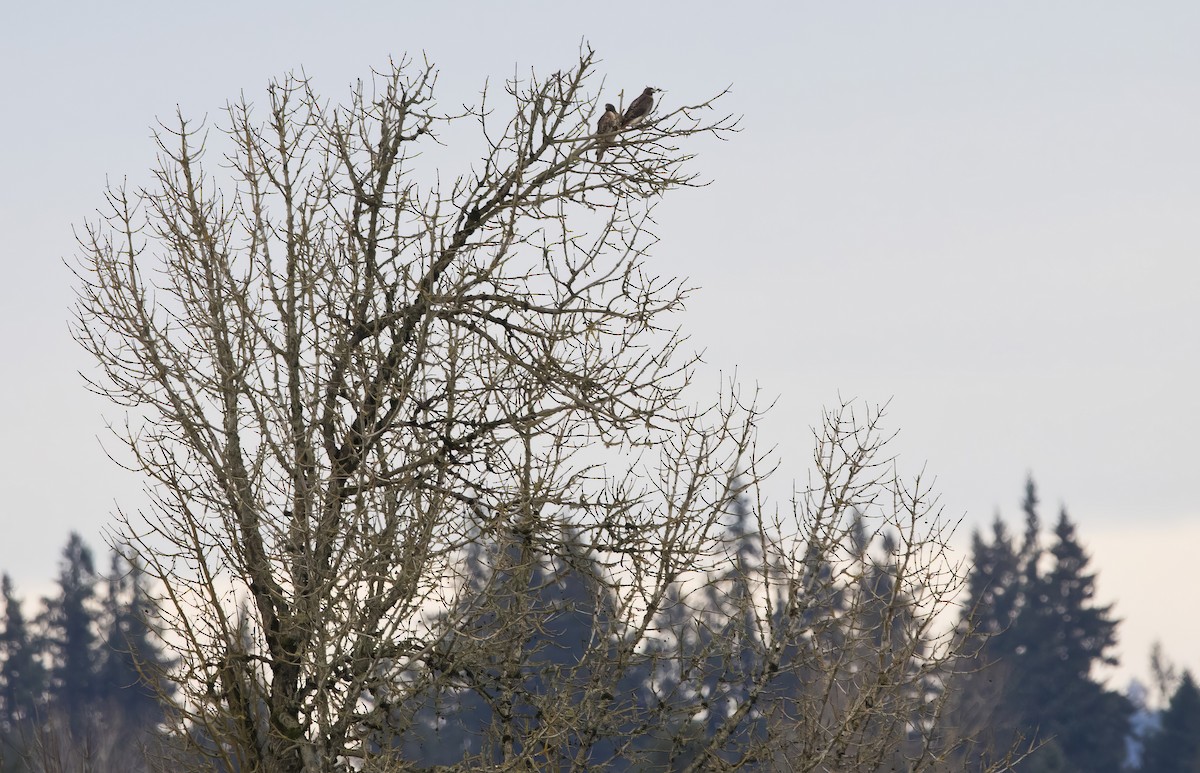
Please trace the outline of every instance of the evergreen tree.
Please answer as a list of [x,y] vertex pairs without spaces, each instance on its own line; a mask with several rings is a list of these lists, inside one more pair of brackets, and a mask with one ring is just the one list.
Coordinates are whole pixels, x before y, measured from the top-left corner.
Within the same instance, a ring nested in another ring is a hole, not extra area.
[[0,636],[0,724],[10,730],[35,720],[43,704],[47,676],[44,667],[38,658],[38,644],[29,630],[19,600],[15,597],[11,578],[5,573],[0,581],[0,586],[5,606],[3,631]]
[[[599,655],[594,642],[613,639],[613,600],[600,578],[601,570],[564,526],[563,550],[551,557],[532,547],[528,535],[516,533],[493,545],[472,547],[468,556],[468,579],[465,605],[445,617],[458,622],[443,651],[436,655],[445,678],[438,686],[420,692],[392,712],[394,734],[380,733],[380,746],[400,744],[407,758],[426,765],[453,765],[467,758],[493,760],[501,758],[505,743],[518,749],[536,741],[538,758],[550,767],[584,760],[588,766],[610,767],[619,754],[614,727],[635,727],[637,710],[635,688],[650,674],[627,652],[607,658]],[[577,710],[583,690],[603,689],[610,702],[604,715],[578,716],[571,724],[576,731],[551,743],[538,735],[545,716]],[[382,685],[375,688],[376,698],[386,702],[392,688]],[[474,642],[504,643],[481,652]]]
[[[696,690],[705,700],[705,734],[711,736],[747,698],[756,675],[763,667],[764,643],[755,622],[753,591],[750,579],[764,560],[761,541],[752,521],[750,508],[742,498],[734,499],[726,540],[731,559],[727,569],[711,580],[706,587],[708,624],[699,627],[695,650],[711,653],[699,660],[703,664],[696,675]],[[733,759],[740,757],[740,744],[755,734],[755,718],[749,714],[730,731],[729,755]],[[720,640],[721,646],[713,647],[714,640]]]
[[990,543],[977,531],[972,536],[972,569],[968,577],[968,597],[964,606],[968,613],[965,622],[969,622],[984,650],[985,655],[996,655],[1004,640],[996,639],[996,635],[1009,630],[1017,615],[1022,583],[1019,559],[1004,523],[998,514],[993,522],[992,539]]
[[43,621],[52,656],[50,671],[50,688],[55,705],[69,716],[73,729],[81,730],[85,719],[92,710],[101,694],[98,671],[100,650],[94,606],[97,578],[91,553],[79,535],[72,532],[63,553],[58,582],[60,592],[58,598],[46,599]]
[[[595,561],[580,548],[549,557],[524,549],[520,533],[501,544],[473,544],[468,550],[468,610],[458,634],[442,656],[458,687],[424,692],[408,704],[408,726],[400,741],[408,758],[426,765],[452,765],[466,758],[495,758],[493,746],[508,738],[516,744],[538,736],[538,723],[545,712],[577,704],[574,694],[601,686],[609,697],[605,717],[580,717],[577,735],[540,750],[545,760],[580,760],[605,769],[684,769],[694,761],[707,740],[721,731],[726,739],[718,753],[736,761],[748,740],[762,729],[763,714],[734,711],[745,702],[751,683],[762,673],[764,644],[754,622],[752,577],[761,567],[763,551],[746,503],[735,501],[727,528],[728,567],[687,597],[676,584],[655,627],[661,634],[637,649],[618,652],[610,596]],[[509,661],[477,659],[470,641],[511,641]],[[596,657],[595,641],[614,640],[611,657]],[[512,625],[531,617],[539,621],[533,628]]]
[[1055,529],[1056,542],[1050,551],[1055,561],[1043,584],[1048,611],[1057,623],[1051,644],[1054,658],[1071,677],[1086,678],[1095,663],[1117,664],[1117,658],[1108,652],[1116,645],[1117,621],[1112,618],[1112,605],[1098,606],[1094,605],[1095,587],[1095,574],[1086,572],[1089,560],[1075,536],[1075,527],[1064,508]]
[[[708,740],[721,733],[725,739],[715,758],[731,764],[744,757],[747,744],[765,734],[765,714],[738,710],[747,701],[766,664],[766,644],[756,622],[753,578],[761,578],[764,559],[762,541],[747,502],[742,498],[734,499],[725,528],[726,568],[711,575],[701,590],[686,595],[676,584],[657,626],[667,637],[655,654],[657,668],[652,679],[645,680],[668,719],[653,738],[638,740],[638,748],[645,752],[643,769],[682,770],[695,763]],[[779,684],[767,692],[777,698],[782,697]]]
[[1141,773],[1200,773],[1200,691],[1190,673],[1185,671],[1178,687],[1172,696],[1168,707],[1162,714],[1160,728],[1146,740],[1140,769]]
[[1038,581],[1039,573],[1039,566],[1043,552],[1039,541],[1041,524],[1037,509],[1039,502],[1034,481],[1031,476],[1026,482],[1025,494],[1021,505],[1025,520],[1025,530],[1020,550],[1017,559],[1024,573],[1024,581],[1027,586],[1031,586]]
[[1118,771],[1123,762],[1132,706],[1124,696],[1108,690],[1091,678],[1096,664],[1117,664],[1110,650],[1115,646],[1118,621],[1112,618],[1112,606],[1095,606],[1095,574],[1087,572],[1089,560],[1076,538],[1074,525],[1063,510],[1055,527],[1055,542],[1049,551],[1055,560],[1051,569],[1034,586],[1034,602],[1023,619],[1028,677],[1022,681],[1019,691],[1030,719],[1038,719],[1045,736],[1053,735],[1074,769],[1082,771]]
[[1044,742],[1043,746],[1016,769],[1025,773],[1056,770],[1101,773],[1121,770],[1132,707],[1129,700],[1092,679],[1095,664],[1116,662],[1110,650],[1115,646],[1117,622],[1112,616],[1112,607],[1095,605],[1095,574],[1088,571],[1088,558],[1077,540],[1074,527],[1064,509],[1055,527],[1048,565],[1043,567],[1044,552],[1038,541],[1040,527],[1035,486],[1029,481],[1022,504],[1026,527],[1020,550],[1015,552],[998,521],[991,545],[975,535],[975,564],[969,578],[972,605],[964,619],[963,631],[972,630],[983,636],[975,661],[963,670],[987,667],[962,681],[961,687],[995,709],[988,722],[993,746],[1003,749],[1019,738]]
[[651,697],[650,704],[663,706],[664,720],[656,724],[651,734],[634,740],[634,746],[639,752],[643,770],[674,770],[686,767],[700,754],[704,724],[694,719],[702,710],[698,705],[698,693],[695,688],[696,676],[685,664],[681,649],[690,655],[695,653],[695,628],[699,611],[676,581],[670,586],[656,625],[659,635],[650,641],[647,651],[653,671],[644,678],[644,688]]
[[794,742],[781,743],[767,765],[772,769],[788,769],[826,753],[808,738],[818,738],[849,716],[855,732],[831,747],[824,770],[909,770],[923,755],[926,742],[934,749],[944,738],[924,731],[941,707],[940,684],[928,678],[928,620],[921,618],[918,600],[925,590],[904,568],[913,547],[892,523],[875,521],[856,510],[845,529],[846,552],[838,563],[806,560],[802,583],[778,583],[773,618],[754,671],[758,680],[765,678],[764,690],[749,704],[769,725],[789,729]]
[[147,592],[139,564],[125,560],[119,552],[114,551],[105,607],[105,616],[108,629],[98,668],[98,696],[131,728],[150,729],[163,717],[158,693],[170,694],[170,683],[162,677],[169,664],[155,641],[151,621],[156,617],[156,607]]

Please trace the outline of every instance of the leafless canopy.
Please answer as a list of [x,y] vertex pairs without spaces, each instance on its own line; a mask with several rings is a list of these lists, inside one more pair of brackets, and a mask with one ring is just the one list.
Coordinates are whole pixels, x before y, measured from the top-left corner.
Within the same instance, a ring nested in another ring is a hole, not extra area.
[[[862,581],[845,567],[872,565],[865,542],[847,554],[855,508],[891,489],[877,477],[849,484],[871,466],[833,467],[818,455],[823,500],[771,525],[755,496],[761,463],[753,441],[758,408],[739,399],[735,384],[705,410],[682,398],[696,363],[673,326],[688,289],[647,260],[652,202],[669,191],[696,184],[687,149],[698,135],[724,136],[737,126],[707,99],[683,105],[668,91],[641,125],[599,138],[594,131],[603,95],[589,50],[570,70],[508,82],[498,100],[485,91],[479,108],[443,114],[434,102],[435,68],[417,61],[396,62],[332,107],[296,76],[272,84],[262,108],[244,99],[227,107],[216,142],[183,116],[160,130],[156,183],[142,190],[110,189],[106,216],[82,231],[75,335],[101,366],[88,384],[128,411],[115,433],[128,444],[127,465],[148,479],[149,509],[121,515],[122,533],[160,584],[167,626],[163,639],[178,658],[178,729],[199,751],[239,771],[402,769],[406,728],[418,722],[420,694],[487,692],[495,722],[458,765],[581,769],[600,763],[593,750],[607,737],[610,762],[665,755],[677,767],[724,767],[755,759],[787,769],[868,769],[905,755],[933,764],[932,704],[922,686],[933,662],[928,605],[945,601],[928,568],[938,563],[922,499],[899,500],[889,512],[915,514],[889,550],[906,561],[851,645],[845,635],[821,637],[801,611]],[[534,697],[541,722],[521,724],[513,712],[529,637],[487,636],[479,605],[528,632],[543,626],[536,604],[512,601],[544,567],[587,564],[600,627],[585,656],[548,682],[577,685],[570,712],[553,689]],[[723,596],[750,618],[760,668],[722,711],[703,707],[688,673],[731,649],[734,640],[663,622],[698,587],[723,588],[727,516],[737,501],[751,503],[760,559],[740,566],[747,593]],[[651,675],[638,690],[662,693],[618,723],[613,685],[636,667]],[[834,423],[822,437],[831,459],[852,443],[868,455],[877,449],[871,428]],[[796,674],[807,697],[762,710],[779,672]],[[454,175],[425,164],[474,141],[479,160]],[[491,586],[472,582],[465,555],[493,545]],[[827,625],[863,610],[841,597]],[[486,662],[497,674],[485,689],[475,668]],[[737,730],[749,718],[765,729],[751,737]],[[691,731],[702,720],[713,726],[700,743]],[[590,680],[568,678],[586,660]]]

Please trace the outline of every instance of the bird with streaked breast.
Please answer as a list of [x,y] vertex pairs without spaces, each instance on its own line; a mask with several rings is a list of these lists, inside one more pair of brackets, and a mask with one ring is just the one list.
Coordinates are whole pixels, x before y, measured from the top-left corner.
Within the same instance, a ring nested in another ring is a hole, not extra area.
[[600,145],[597,149],[596,154],[596,160],[600,161],[609,143],[608,136],[617,131],[621,125],[621,117],[612,103],[605,104],[605,111],[597,123],[597,133],[600,137]]

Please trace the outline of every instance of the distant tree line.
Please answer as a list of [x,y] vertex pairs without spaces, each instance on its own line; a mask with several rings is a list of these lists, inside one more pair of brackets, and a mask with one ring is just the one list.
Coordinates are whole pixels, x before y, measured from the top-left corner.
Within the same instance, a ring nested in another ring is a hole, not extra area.
[[[914,680],[911,688],[950,691],[940,731],[970,738],[966,751],[942,761],[940,769],[981,771],[998,765],[1018,773],[1200,773],[1200,693],[1191,674],[1165,676],[1172,690],[1168,708],[1151,716],[1148,730],[1135,731],[1130,719],[1141,706],[1106,686],[1098,673],[1102,665],[1116,665],[1117,620],[1111,606],[1096,603],[1095,575],[1066,510],[1062,509],[1045,545],[1035,484],[1029,480],[1023,498],[1024,534],[1016,543],[998,515],[989,537],[975,533],[964,610],[959,625],[963,655],[928,681]],[[687,643],[686,671],[654,668],[650,659],[642,673],[626,673],[617,711],[634,746],[662,752],[641,757],[655,770],[687,770],[698,761],[693,753],[715,734],[724,732],[734,748],[766,733],[766,725],[786,716],[802,739],[805,722],[814,722],[803,672],[780,671],[759,694],[760,704],[731,726],[724,721],[753,691],[754,675],[767,672],[771,646],[743,602],[754,593],[752,578],[763,559],[762,546],[743,502],[729,523],[729,567],[694,595],[678,589],[661,628]],[[921,651],[904,650],[918,617],[895,614],[909,606],[895,603],[895,544],[887,534],[868,535],[858,520],[852,559],[858,587],[833,589],[808,611],[805,628],[812,636],[832,637],[846,648],[863,647],[885,658],[903,652],[910,668],[920,668]],[[552,693],[545,674],[579,664],[584,643],[599,636],[597,603],[607,603],[586,578],[600,569],[578,555],[569,561],[547,561],[527,579],[543,611],[539,618],[555,622],[523,642],[526,653],[514,695],[535,696]],[[463,677],[454,688],[423,694],[402,711],[404,729],[391,742],[403,744],[409,759],[446,766],[498,739],[492,692],[501,680],[484,667],[459,665]],[[481,605],[463,635],[492,638],[504,629],[493,605]],[[862,594],[852,625],[864,624],[872,631],[872,642],[850,642],[835,620],[854,604],[846,593]],[[649,735],[638,737],[638,715],[666,699],[674,718]],[[470,581],[482,596],[496,579],[476,554]],[[876,720],[909,722],[911,735],[924,719],[916,714],[899,717],[881,705]],[[765,759],[751,769],[787,769]],[[793,641],[784,660],[804,657]],[[859,770],[901,770],[884,764]],[[534,721],[541,711],[530,706],[527,721]],[[824,763],[813,770],[846,770]],[[817,576],[835,570],[824,565]]]
[[42,599],[41,610],[30,619],[8,574],[2,576],[3,626],[0,630],[0,767],[1,771],[112,770],[143,770],[147,743],[155,742],[164,716],[158,697],[171,687],[154,676],[169,666],[156,642],[156,609],[138,565],[114,551],[108,574],[98,572],[91,552],[78,534],[72,533],[63,552],[54,596]]
[[[791,726],[799,744],[833,707],[814,694],[836,683],[842,705],[877,698],[894,703],[865,713],[857,743],[895,742],[896,732],[872,723],[905,723],[912,745],[894,749],[899,764],[920,747],[923,723],[965,745],[933,769],[983,770],[1001,763],[1019,773],[1195,773],[1200,770],[1200,692],[1192,675],[1154,661],[1167,708],[1151,713],[1099,681],[1097,667],[1112,663],[1118,622],[1110,606],[1095,603],[1095,575],[1064,509],[1044,545],[1035,484],[1028,482],[1023,500],[1024,534],[1015,541],[998,515],[988,535],[974,534],[965,608],[958,629],[962,655],[938,673],[906,676],[909,691],[947,692],[945,703],[917,701],[871,686],[883,674],[918,671],[925,653],[912,646],[921,617],[898,598],[895,537],[867,531],[863,518],[853,523],[849,565],[815,565],[809,592],[824,594],[794,627],[806,633],[787,642],[768,636],[751,608],[770,566],[747,503],[739,499],[727,521],[727,569],[689,589],[680,581],[656,626],[663,649],[605,659],[594,641],[607,637],[619,603],[597,579],[605,570],[569,532],[561,542],[574,550],[522,558],[522,535],[477,543],[468,550],[460,602],[439,617],[454,621],[458,637],[429,658],[447,678],[428,679],[428,687],[409,689],[392,705],[383,681],[364,697],[384,705],[383,722],[363,729],[376,749],[392,748],[415,768],[450,767],[489,756],[488,745],[537,742],[533,759],[575,759],[600,769],[704,770],[739,761],[751,769],[774,770],[803,758],[806,750],[779,748],[776,757],[745,757],[758,741]],[[0,632],[0,771],[94,769],[149,770],[166,739],[160,696],[170,696],[170,683],[156,676],[170,668],[157,641],[155,601],[137,565],[114,551],[108,574],[96,571],[90,549],[73,533],[62,554],[55,596],[43,599],[39,613],[29,619],[7,574],[3,578],[3,628]],[[606,693],[606,720],[549,716],[589,704],[581,695],[592,689]],[[818,650],[857,665],[840,675],[821,674],[813,655]],[[819,761],[812,770],[891,770],[888,754],[877,754],[866,769]],[[935,723],[914,708],[941,704],[952,718]],[[581,735],[539,736],[541,726],[580,727]],[[853,586],[819,582],[838,570],[856,578]],[[603,738],[584,738],[582,728],[605,726]],[[1134,732],[1130,719],[1140,708],[1147,718]],[[875,654],[884,659],[874,671],[862,668]],[[795,608],[776,600],[780,615]]]
[[[747,502],[738,499],[726,521],[726,567],[705,578],[673,583],[649,646],[633,657],[599,653],[588,643],[609,638],[619,602],[598,579],[604,568],[569,534],[563,542],[575,548],[562,556],[540,555],[522,576],[521,536],[473,548],[468,560],[469,595],[463,609],[448,610],[444,617],[461,620],[459,638],[482,642],[509,641],[522,653],[514,669],[507,658],[494,658],[495,647],[446,646],[453,654],[439,664],[456,678],[435,681],[391,709],[376,742],[402,749],[404,758],[425,766],[450,766],[495,755],[488,747],[537,738],[539,760],[578,760],[586,768],[625,770],[715,770],[741,766],[765,770],[893,770],[921,766],[922,748],[956,766],[963,760],[922,733],[937,702],[921,695],[937,689],[920,667],[926,655],[924,621],[901,584],[900,551],[894,537],[870,532],[863,517],[852,520],[844,564],[814,563],[808,585],[812,597],[801,613],[782,596],[769,600],[775,616],[766,624],[755,612],[775,570]],[[587,705],[581,696],[591,688],[608,693],[608,717],[598,739],[584,737],[592,721],[545,722],[550,726],[576,726],[580,733],[540,738],[536,728],[547,715]],[[841,748],[818,744],[821,728],[847,737]],[[523,601],[537,610],[534,616],[506,614],[507,607]],[[838,573],[857,578],[851,586],[831,581]]]

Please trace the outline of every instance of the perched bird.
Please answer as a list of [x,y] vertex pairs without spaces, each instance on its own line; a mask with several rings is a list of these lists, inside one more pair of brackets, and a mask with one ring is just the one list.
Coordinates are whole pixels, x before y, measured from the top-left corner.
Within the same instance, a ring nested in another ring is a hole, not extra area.
[[598,121],[597,128],[597,134],[601,136],[600,145],[596,152],[596,160],[600,161],[609,143],[606,135],[610,135],[618,130],[621,125],[621,117],[612,103],[605,104],[605,111]]
[[622,127],[629,127],[638,126],[651,111],[654,105],[653,95],[658,89],[647,86],[642,93],[630,103],[622,119]]

